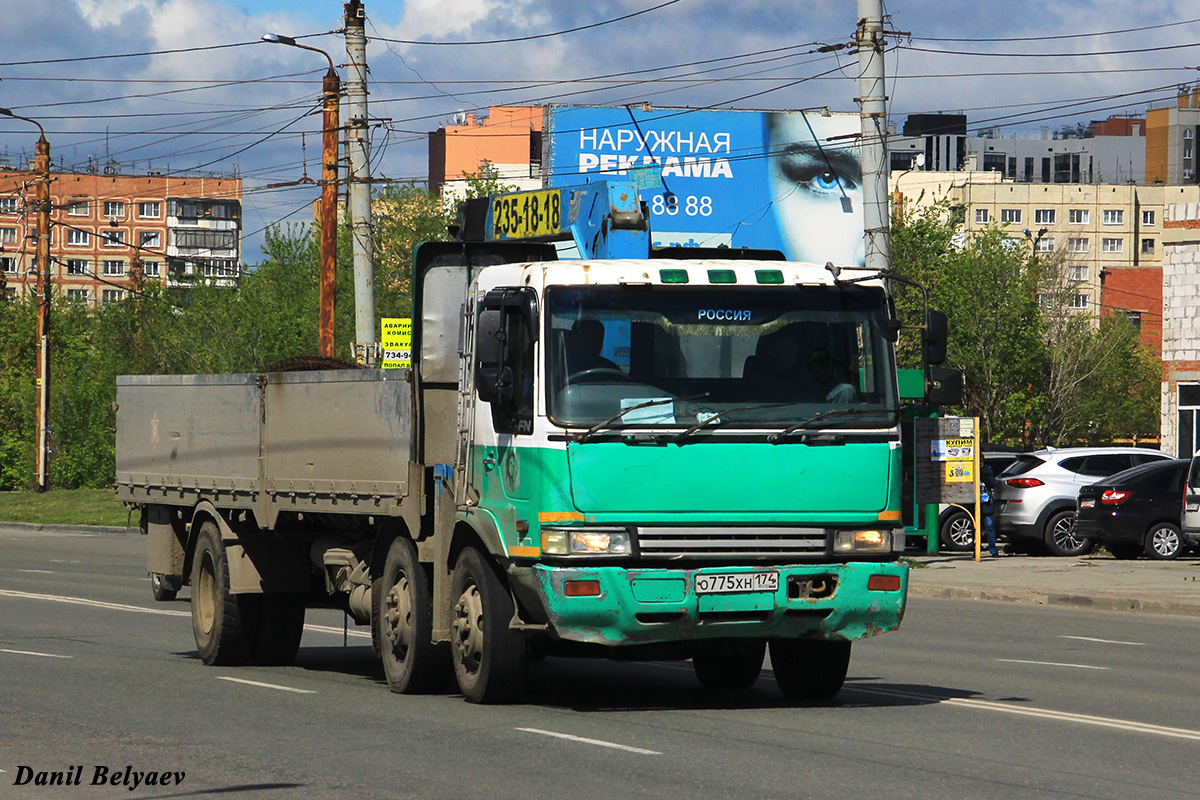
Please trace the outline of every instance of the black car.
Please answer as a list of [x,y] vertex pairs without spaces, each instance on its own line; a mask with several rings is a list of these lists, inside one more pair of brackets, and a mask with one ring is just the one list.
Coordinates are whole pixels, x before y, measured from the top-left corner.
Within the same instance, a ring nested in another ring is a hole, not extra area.
[[1105,546],[1117,559],[1132,559],[1143,553],[1153,559],[1173,559],[1188,549],[1189,544],[1182,535],[1180,525],[1184,481],[1189,464],[1184,458],[1145,464],[1117,473],[1098,483],[1083,487],[1078,494],[1073,531],[1077,537],[1091,539]]

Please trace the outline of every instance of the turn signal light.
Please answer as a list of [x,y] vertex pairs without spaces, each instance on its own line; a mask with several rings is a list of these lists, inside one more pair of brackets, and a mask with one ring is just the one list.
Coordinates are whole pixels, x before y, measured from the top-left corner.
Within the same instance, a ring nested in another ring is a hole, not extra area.
[[1039,479],[1033,478],[1013,478],[1005,481],[1007,485],[1019,488],[1034,488],[1044,485],[1044,482]]
[[1107,505],[1118,505],[1122,503],[1131,496],[1130,492],[1110,489],[1104,491],[1100,498],[1101,503]]
[[867,587],[869,591],[892,592],[900,590],[901,584],[901,580],[899,576],[882,574],[877,574],[869,577]]
[[600,582],[597,580],[571,580],[564,583],[564,594],[569,597],[586,597],[599,596],[601,593]]

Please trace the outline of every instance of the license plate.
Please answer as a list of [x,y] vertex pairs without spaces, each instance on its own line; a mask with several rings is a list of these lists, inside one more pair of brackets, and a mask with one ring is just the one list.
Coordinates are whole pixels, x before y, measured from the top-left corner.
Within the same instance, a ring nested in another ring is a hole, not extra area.
[[772,592],[778,589],[778,573],[774,571],[762,571],[764,572],[716,573],[696,574],[695,579],[695,589],[697,594],[748,593],[757,592]]
[[1080,508],[1093,508],[1095,505],[1095,499],[1085,499],[1080,501]]
[[1195,512],[1200,511],[1200,503],[1194,502],[1188,502],[1185,506],[1185,511],[1190,512]]

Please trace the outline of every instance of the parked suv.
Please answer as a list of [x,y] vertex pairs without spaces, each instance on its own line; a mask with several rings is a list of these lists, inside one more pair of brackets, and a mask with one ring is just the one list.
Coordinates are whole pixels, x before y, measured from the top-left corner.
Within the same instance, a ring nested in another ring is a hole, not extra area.
[[1073,528],[1076,501],[1080,488],[1121,471],[1142,464],[1171,459],[1165,452],[1141,448],[1110,447],[1106,448],[1050,448],[1033,453],[1023,454],[997,478],[996,513],[997,529],[1017,548],[1043,545],[1053,554],[1063,556],[1080,555],[1090,551],[1094,541],[1075,536]]

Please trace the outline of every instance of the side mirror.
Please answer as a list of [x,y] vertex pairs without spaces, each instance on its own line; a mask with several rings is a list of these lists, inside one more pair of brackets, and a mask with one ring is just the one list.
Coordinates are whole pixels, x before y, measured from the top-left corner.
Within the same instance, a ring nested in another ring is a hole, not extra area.
[[901,323],[886,313],[881,311],[876,311],[871,314],[871,320],[872,324],[886,340],[894,344],[898,341],[899,334],[902,327]]
[[948,320],[944,313],[934,310],[928,310],[922,339],[924,360],[927,365],[941,365],[946,359],[946,355],[948,335]]
[[501,307],[485,308],[479,314],[477,331],[475,386],[480,400],[489,403],[495,402],[499,396],[499,385],[504,357],[504,346],[506,335],[504,328],[504,315]]
[[926,405],[943,406],[960,405],[962,401],[963,389],[963,376],[960,370],[932,367],[927,371],[925,398]]
[[488,292],[481,303],[476,331],[475,384],[479,399],[484,402],[503,405],[512,404],[514,377],[509,352],[510,317],[519,317],[531,343],[538,339],[538,310],[536,293],[530,288],[498,288]]

